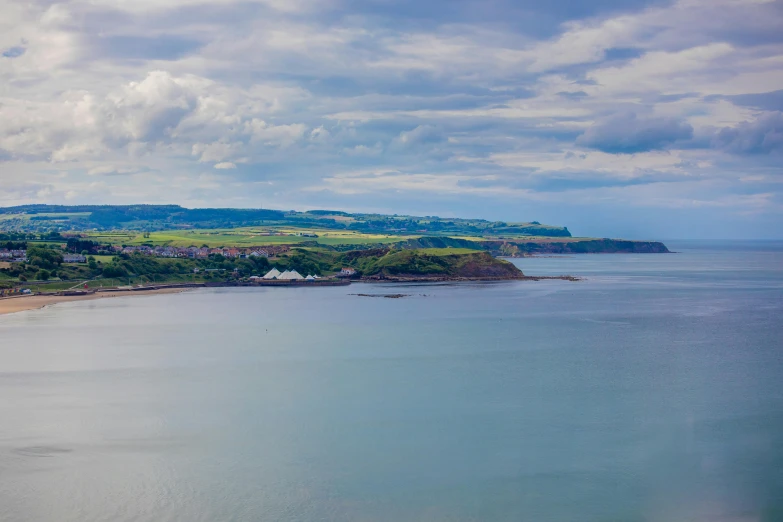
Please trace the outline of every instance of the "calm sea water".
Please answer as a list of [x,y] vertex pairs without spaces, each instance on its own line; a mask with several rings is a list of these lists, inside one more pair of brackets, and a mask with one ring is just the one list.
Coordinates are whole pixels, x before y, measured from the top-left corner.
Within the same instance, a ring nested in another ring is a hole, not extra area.
[[[713,243],[670,243],[677,255],[599,255],[515,260],[527,274],[583,274],[587,281],[395,286],[369,285],[313,289],[233,289],[73,303],[0,317],[0,519],[11,521],[597,521],[606,522],[783,521],[783,243],[745,243],[729,250]],[[365,298],[350,293],[411,293],[404,299]]]

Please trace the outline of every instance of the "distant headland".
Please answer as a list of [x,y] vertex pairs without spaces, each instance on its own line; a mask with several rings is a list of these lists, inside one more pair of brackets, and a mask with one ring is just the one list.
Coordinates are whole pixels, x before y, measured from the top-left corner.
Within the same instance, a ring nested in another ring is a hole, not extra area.
[[[566,227],[531,222],[508,222],[429,216],[366,214],[324,210],[302,212],[261,209],[189,209],[174,205],[28,205],[0,208],[0,297],[39,293],[87,293],[128,288],[159,288],[164,285],[234,286],[308,284],[315,286],[360,281],[414,282],[461,281],[496,281],[533,279],[503,258],[555,254],[639,253],[668,253],[663,242],[573,237]],[[275,271],[301,274],[301,280],[263,280],[264,275]]]

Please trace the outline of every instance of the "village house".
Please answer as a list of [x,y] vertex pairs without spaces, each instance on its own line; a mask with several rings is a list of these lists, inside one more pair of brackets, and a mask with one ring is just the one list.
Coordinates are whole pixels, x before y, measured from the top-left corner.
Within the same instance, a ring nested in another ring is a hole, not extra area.
[[343,267],[338,275],[344,277],[348,277],[352,276],[356,274],[356,270],[347,267]]
[[63,263],[85,263],[87,260],[85,255],[79,254],[63,254]]
[[[261,257],[268,258],[290,249],[286,246],[270,246],[262,248],[238,248],[232,247],[228,248],[186,247],[165,247],[161,246],[151,247],[144,245],[140,246],[115,246],[109,247],[116,252],[127,254],[131,254],[138,253],[160,257],[174,258],[206,259],[211,255],[221,255],[227,258],[256,258]],[[4,256],[0,255],[1,260]]]
[[0,260],[14,262],[27,262],[27,255],[25,250],[16,250],[0,249]]

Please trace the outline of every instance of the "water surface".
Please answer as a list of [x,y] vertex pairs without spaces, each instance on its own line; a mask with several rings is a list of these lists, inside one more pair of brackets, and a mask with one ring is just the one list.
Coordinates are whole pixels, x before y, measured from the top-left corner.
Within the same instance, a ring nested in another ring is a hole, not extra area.
[[[783,244],[750,242],[737,249],[714,243],[671,243],[673,255],[589,255],[515,260],[530,275],[574,274],[588,277],[582,282],[552,281],[482,284],[200,290],[184,294],[85,301],[0,317],[0,519],[11,521],[520,521],[772,521],[783,519]],[[360,298],[351,293],[406,293],[404,299]]]

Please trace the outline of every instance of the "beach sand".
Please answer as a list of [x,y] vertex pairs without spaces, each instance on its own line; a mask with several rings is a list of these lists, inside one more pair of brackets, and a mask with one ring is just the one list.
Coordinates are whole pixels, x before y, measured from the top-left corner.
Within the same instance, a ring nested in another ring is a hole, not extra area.
[[163,294],[179,293],[191,290],[188,288],[165,288],[163,289],[140,290],[134,291],[112,291],[102,292],[81,296],[69,296],[39,295],[11,298],[0,299],[0,315],[30,310],[38,309],[55,304],[67,302],[99,299],[115,297],[122,297],[145,296]]

